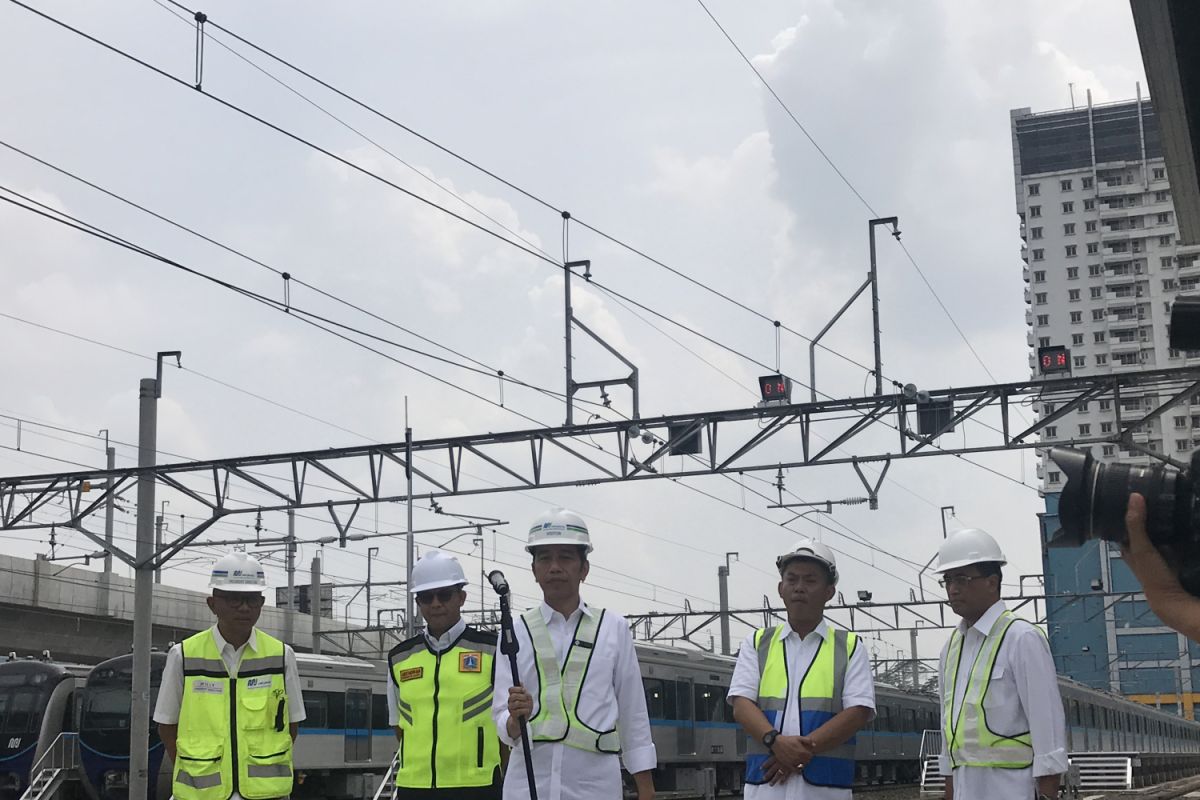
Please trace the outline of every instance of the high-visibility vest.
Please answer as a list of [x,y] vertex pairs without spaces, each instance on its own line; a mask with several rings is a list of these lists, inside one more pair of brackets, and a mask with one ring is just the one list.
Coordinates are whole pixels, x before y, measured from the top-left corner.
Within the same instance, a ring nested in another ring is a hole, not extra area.
[[[837,630],[827,632],[810,666],[793,690],[798,696],[800,735],[809,735],[844,709],[842,700],[847,666],[857,644],[857,636],[852,632]],[[757,704],[774,729],[782,731],[788,703],[789,689],[785,648],[785,639],[789,629],[782,625],[756,630],[754,637],[760,675]],[[800,774],[806,782],[817,786],[852,787],[855,775],[855,736],[846,742],[813,758]],[[764,766],[771,754],[759,740],[747,736],[746,783],[761,784],[766,782]]]
[[952,767],[983,767],[1017,769],[1031,767],[1035,756],[1029,731],[1011,736],[1000,736],[988,728],[984,703],[990,684],[992,673],[1002,642],[1017,618],[1011,611],[1004,610],[993,624],[983,642],[971,668],[962,704],[956,718],[953,709],[955,691],[962,654],[963,634],[956,628],[952,633],[946,655],[942,694],[944,727],[943,734]]
[[560,664],[554,644],[540,608],[533,608],[521,615],[532,642],[538,675],[538,709],[528,724],[532,741],[560,742],[577,749],[597,753],[616,754],[621,751],[618,729],[598,730],[586,724],[578,717],[578,704],[587,675],[597,636],[605,614],[604,609],[590,608],[588,614],[582,611],[564,664]]
[[176,800],[227,800],[235,791],[248,800],[286,797],[292,792],[293,778],[289,707],[285,679],[285,644],[259,630],[256,634],[256,649],[247,644],[242,653],[236,679],[230,677],[211,629],[195,634],[182,642],[183,690],[178,727],[172,791]]
[[499,741],[491,714],[494,679],[495,636],[467,627],[446,651],[436,653],[431,651],[423,633],[398,644],[389,654],[390,675],[396,686],[398,725],[401,731],[400,762],[395,784],[402,788],[427,789],[480,787],[492,785],[500,764]]

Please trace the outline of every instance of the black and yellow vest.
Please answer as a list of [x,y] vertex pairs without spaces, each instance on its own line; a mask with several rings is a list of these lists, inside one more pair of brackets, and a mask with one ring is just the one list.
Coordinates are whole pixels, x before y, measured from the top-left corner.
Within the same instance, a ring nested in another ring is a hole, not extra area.
[[211,628],[182,641],[183,690],[177,737],[177,753],[173,777],[173,794],[176,800],[227,800],[235,791],[248,800],[287,797],[292,791],[292,744],[285,676],[285,648],[282,642],[258,630],[255,650],[248,643],[242,654],[236,679],[230,678]]
[[390,675],[396,686],[398,720],[401,733],[399,768],[396,775],[396,785],[401,788],[428,789],[492,786],[500,764],[499,741],[491,714],[496,636],[469,627],[442,653],[431,652],[424,634],[409,638],[389,652]]

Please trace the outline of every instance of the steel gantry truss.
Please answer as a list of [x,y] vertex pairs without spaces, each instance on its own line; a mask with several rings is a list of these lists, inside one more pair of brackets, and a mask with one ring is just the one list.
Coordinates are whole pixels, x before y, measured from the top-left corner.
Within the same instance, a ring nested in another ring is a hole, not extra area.
[[[446,438],[135,467],[0,478],[0,529],[17,530],[56,526],[76,529],[129,565],[159,567],[215,523],[231,515],[323,507],[341,535],[341,545],[361,504],[428,498],[841,464],[856,464],[941,455],[962,455],[1043,446],[1035,438],[1046,426],[1087,402],[1111,399],[1118,421],[1111,434],[1063,439],[1061,444],[1119,443],[1123,449],[1174,463],[1134,442],[1133,433],[1200,390],[1200,368],[1175,369],[947,389],[927,392],[931,402],[951,402],[953,411],[943,429],[922,437],[911,423],[921,404],[900,394],[658,417],[635,422],[617,421]],[[133,489],[141,475],[152,477],[161,491],[194,501],[202,510],[201,522],[145,561],[109,543],[88,528],[89,518],[105,508],[110,496],[119,497]],[[1052,399],[1055,409],[1028,425],[1012,426],[1015,407]],[[937,444],[940,435],[970,420],[979,421],[973,444]],[[672,430],[676,439],[701,436],[704,455],[671,460]],[[1133,397],[1155,397],[1153,410],[1131,414],[1122,407]],[[773,438],[785,446],[787,458],[753,458]],[[894,447],[881,447],[882,437],[864,438],[866,430],[892,428]],[[986,424],[980,415],[987,408],[998,412],[996,424]],[[864,443],[853,455],[840,450],[843,446]]]

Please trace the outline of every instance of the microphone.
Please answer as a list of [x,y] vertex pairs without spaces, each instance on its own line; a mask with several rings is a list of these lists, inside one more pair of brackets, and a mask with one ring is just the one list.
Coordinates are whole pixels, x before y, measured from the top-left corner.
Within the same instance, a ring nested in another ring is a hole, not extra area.
[[494,570],[488,574],[487,578],[495,592],[501,596],[509,595],[510,588],[502,572],[498,570]]

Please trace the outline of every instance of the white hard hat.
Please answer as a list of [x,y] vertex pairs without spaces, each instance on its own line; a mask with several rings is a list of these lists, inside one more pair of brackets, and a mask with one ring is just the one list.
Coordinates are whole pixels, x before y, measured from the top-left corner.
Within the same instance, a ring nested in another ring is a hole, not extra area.
[[1007,561],[996,540],[981,529],[968,528],[954,532],[943,542],[938,551],[938,562],[934,572],[941,573],[953,569],[986,562],[996,562],[1003,566]]
[[526,549],[531,552],[534,547],[556,544],[584,546],[589,554],[593,549],[586,523],[578,514],[560,507],[556,507],[548,510],[538,517],[530,527]]
[[789,562],[796,559],[806,559],[818,561],[827,567],[831,576],[832,583],[837,584],[838,576],[835,556],[831,548],[820,542],[810,538],[804,538],[799,541],[794,549],[778,557],[776,561],[777,568],[781,573]]
[[235,592],[249,592],[262,593],[267,587],[264,570],[259,562],[245,552],[235,551],[217,559],[212,566],[209,588]]
[[438,550],[433,550],[423,555],[413,568],[411,593],[418,593],[433,589],[454,586],[465,585],[467,580],[460,564],[451,554]]

